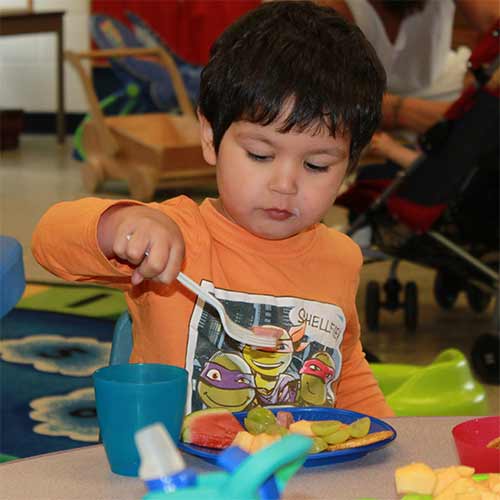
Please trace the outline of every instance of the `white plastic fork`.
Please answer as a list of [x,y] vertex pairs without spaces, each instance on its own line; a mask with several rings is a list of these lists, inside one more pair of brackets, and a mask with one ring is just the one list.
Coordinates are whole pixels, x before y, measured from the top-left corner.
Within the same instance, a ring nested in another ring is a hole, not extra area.
[[224,329],[228,335],[238,342],[258,347],[263,347],[272,348],[276,347],[276,338],[269,336],[269,337],[256,334],[250,330],[236,323],[230,318],[225,309],[223,304],[214,296],[200,286],[185,274],[181,272],[177,275],[177,280],[182,284],[214,307],[219,314]]

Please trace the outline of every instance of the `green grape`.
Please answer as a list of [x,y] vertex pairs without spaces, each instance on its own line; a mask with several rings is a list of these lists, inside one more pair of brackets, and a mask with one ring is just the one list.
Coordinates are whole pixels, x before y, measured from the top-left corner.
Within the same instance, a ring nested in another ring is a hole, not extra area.
[[276,423],[276,417],[269,409],[261,407],[252,408],[248,413],[246,418],[258,422],[270,424],[272,423]]
[[334,432],[333,433],[326,436],[324,438],[328,444],[337,444],[342,443],[348,440],[350,436],[350,428],[348,427],[343,427]]
[[264,432],[271,435],[278,435],[283,436],[287,434],[288,433],[288,429],[276,423],[272,424],[267,424],[267,427],[266,427]]
[[310,454],[319,453],[325,450],[328,446],[326,442],[323,438],[319,437],[315,437],[313,438],[312,439],[313,443],[309,451]]
[[350,435],[355,438],[365,437],[369,432],[371,423],[370,417],[363,417],[351,423],[349,427],[350,431]]
[[255,435],[266,432],[266,429],[269,424],[255,421],[255,420],[250,419],[246,416],[244,420],[244,425],[247,431]]
[[311,425],[311,429],[313,433],[317,436],[325,436],[331,434],[336,431],[341,427],[342,423],[340,421],[332,420],[330,421],[323,421],[315,422]]

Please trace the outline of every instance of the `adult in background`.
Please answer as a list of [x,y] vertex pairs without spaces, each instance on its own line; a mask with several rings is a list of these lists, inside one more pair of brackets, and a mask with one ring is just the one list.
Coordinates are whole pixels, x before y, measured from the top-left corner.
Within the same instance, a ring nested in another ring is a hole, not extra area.
[[318,4],[331,6],[349,20],[357,24],[374,47],[387,73],[388,91],[384,97],[382,126],[386,129],[404,129],[419,133],[423,132],[440,119],[452,101],[459,96],[463,88],[470,51],[466,46],[452,51],[452,41],[454,17],[456,7],[472,28],[481,34],[487,31],[499,16],[499,3],[494,0],[315,0]]

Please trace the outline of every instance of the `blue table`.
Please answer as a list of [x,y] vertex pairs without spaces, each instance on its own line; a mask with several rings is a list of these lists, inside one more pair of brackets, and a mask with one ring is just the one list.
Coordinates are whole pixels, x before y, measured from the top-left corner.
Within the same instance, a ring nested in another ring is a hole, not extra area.
[[17,303],[23,294],[25,287],[25,277],[23,261],[23,250],[21,245],[16,239],[6,236],[0,236],[0,318],[4,317]]

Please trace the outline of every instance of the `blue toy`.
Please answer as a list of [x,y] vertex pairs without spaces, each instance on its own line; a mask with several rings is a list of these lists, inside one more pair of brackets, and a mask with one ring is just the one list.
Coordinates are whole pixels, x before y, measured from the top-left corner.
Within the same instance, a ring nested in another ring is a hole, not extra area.
[[[141,93],[149,103],[149,111],[167,111],[171,112],[179,107],[170,76],[163,66],[155,62],[128,56],[110,60],[111,67],[118,78],[126,86],[133,82],[140,87]],[[100,14],[91,16],[90,28],[93,39],[100,49],[133,48],[148,48],[145,44],[127,27],[115,18]],[[201,67],[196,68],[184,62],[181,65],[174,59],[192,103],[196,106],[199,96],[199,86]],[[173,56],[171,49],[168,54]]]
[[23,294],[25,287],[25,278],[23,260],[23,252],[22,247],[16,239],[6,236],[0,236],[0,318],[6,315],[17,303]]
[[146,21],[136,14],[132,12],[126,12],[126,15],[132,25],[133,31],[138,40],[146,47],[161,47],[172,57],[183,77],[186,87],[191,89],[190,94],[194,95],[198,95],[198,90],[201,73],[203,66],[190,63],[174,51],[158,33],[154,31]]

